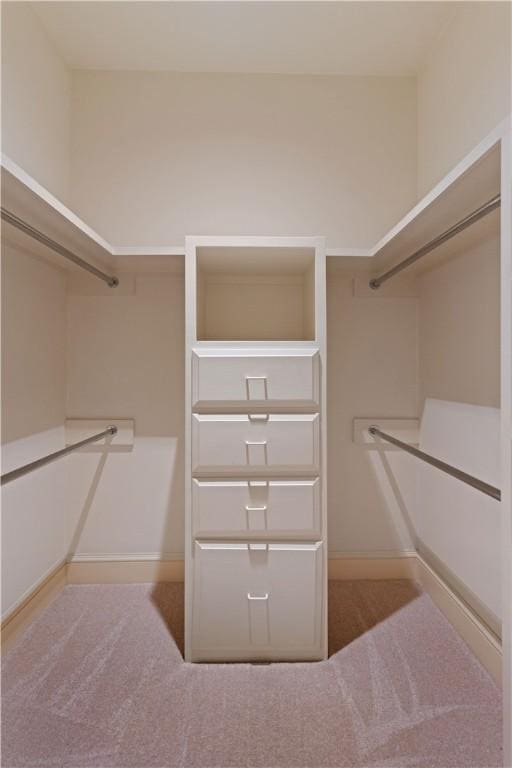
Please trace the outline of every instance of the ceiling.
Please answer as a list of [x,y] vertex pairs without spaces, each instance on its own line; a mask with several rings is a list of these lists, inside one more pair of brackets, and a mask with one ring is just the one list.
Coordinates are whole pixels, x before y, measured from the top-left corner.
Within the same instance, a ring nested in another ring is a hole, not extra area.
[[151,2],[101,1],[30,2],[62,58],[74,69],[155,70],[184,72],[275,73],[400,76],[416,75],[427,54],[462,4],[457,2],[293,2]]

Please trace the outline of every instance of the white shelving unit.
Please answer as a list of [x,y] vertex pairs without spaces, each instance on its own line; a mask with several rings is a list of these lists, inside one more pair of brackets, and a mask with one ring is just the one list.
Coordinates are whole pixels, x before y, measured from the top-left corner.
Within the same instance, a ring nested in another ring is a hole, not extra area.
[[186,244],[186,298],[187,302],[186,391],[186,659],[192,661],[279,660],[316,660],[325,658],[327,610],[325,366],[325,251],[323,238],[189,238]]

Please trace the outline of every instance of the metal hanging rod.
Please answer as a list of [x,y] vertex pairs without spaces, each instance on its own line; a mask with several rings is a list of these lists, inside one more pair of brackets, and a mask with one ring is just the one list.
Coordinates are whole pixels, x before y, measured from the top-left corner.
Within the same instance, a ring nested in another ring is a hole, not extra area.
[[501,502],[501,491],[497,488],[434,457],[388,434],[383,432],[376,426],[371,426],[368,431],[373,436],[377,436],[435,467],[497,500]]
[[92,265],[43,233],[33,227],[6,209],[1,206],[1,215],[2,219],[36,240],[102,280],[110,287],[116,287],[119,283],[119,279],[115,276],[109,275]]
[[99,440],[107,436],[116,434],[118,430],[117,426],[111,425],[102,432],[85,439],[27,464],[16,469],[1,475],[0,482],[3,485],[51,462],[74,451],[79,448]]
[[370,280],[369,285],[372,289],[377,289],[385,282],[414,263],[428,253],[435,249],[491,212],[500,206],[501,202],[501,195],[500,193],[458,222],[450,228],[423,246],[398,264],[379,276]]

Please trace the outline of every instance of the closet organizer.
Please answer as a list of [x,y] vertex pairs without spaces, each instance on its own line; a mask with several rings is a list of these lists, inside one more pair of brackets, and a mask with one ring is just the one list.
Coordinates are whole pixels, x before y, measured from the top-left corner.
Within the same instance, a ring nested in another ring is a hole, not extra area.
[[[107,273],[95,265],[89,262],[14,213],[2,205],[0,211],[2,220],[23,235],[40,244],[54,253],[65,258],[69,262],[104,282],[111,288],[116,288],[119,284],[119,280],[116,276]],[[0,483],[3,485],[19,478],[73,452],[88,445],[104,440],[107,445],[118,432],[118,426],[110,424],[102,431],[70,444],[61,449],[45,455],[2,474],[0,478]],[[4,198],[13,197],[12,191],[14,187],[14,202],[19,204],[20,198],[27,197],[27,192],[15,178],[4,180],[4,176],[8,176],[8,172],[5,171],[2,178],[2,191]],[[46,205],[46,213],[51,209]]]
[[187,237],[186,246],[187,349],[186,478],[186,659],[190,661],[280,660],[318,660],[326,657],[326,590],[325,363],[325,251],[323,238],[227,238]]

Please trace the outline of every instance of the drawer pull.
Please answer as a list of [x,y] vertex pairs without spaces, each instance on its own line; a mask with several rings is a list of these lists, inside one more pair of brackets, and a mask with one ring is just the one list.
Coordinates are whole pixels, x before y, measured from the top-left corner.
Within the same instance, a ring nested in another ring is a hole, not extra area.
[[269,420],[269,414],[248,414],[248,418],[250,422],[268,422]]
[[248,600],[255,601],[264,601],[268,600],[269,596],[269,592],[262,595],[254,595],[249,592],[247,595]]
[[246,460],[248,465],[264,466],[268,464],[267,447],[267,441],[249,441],[245,440],[246,452]]
[[255,506],[245,505],[245,510],[248,512],[254,512],[258,511],[263,512],[267,511],[267,505]]
[[[267,376],[245,376],[246,389],[247,400],[268,400]],[[253,392],[253,396],[251,398],[251,391]],[[259,381],[259,385],[255,384]],[[251,382],[253,382],[252,387]]]

